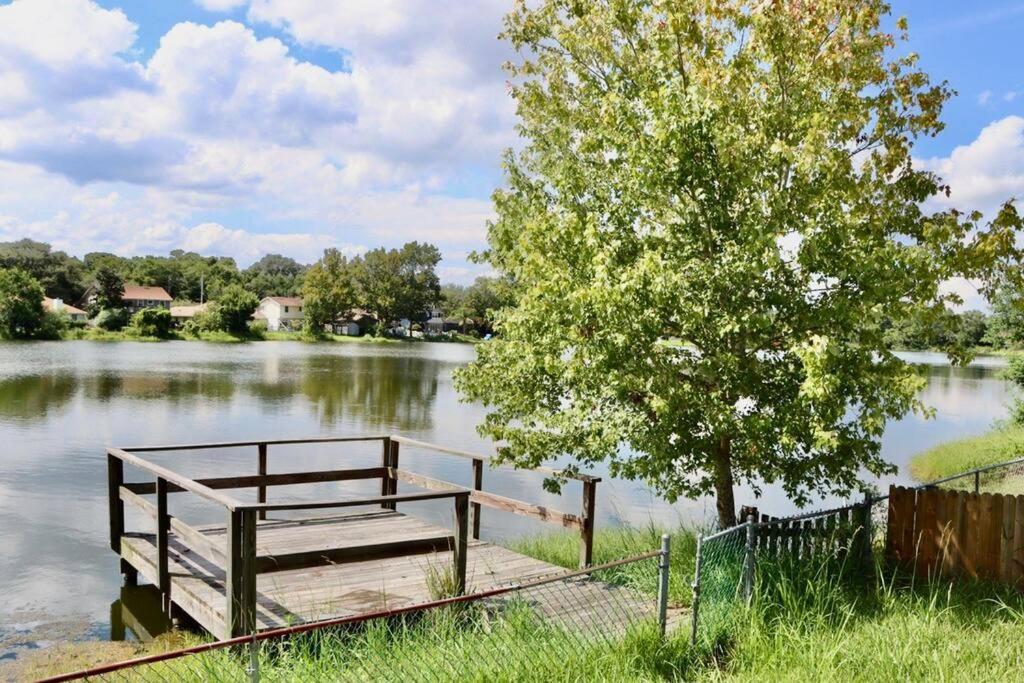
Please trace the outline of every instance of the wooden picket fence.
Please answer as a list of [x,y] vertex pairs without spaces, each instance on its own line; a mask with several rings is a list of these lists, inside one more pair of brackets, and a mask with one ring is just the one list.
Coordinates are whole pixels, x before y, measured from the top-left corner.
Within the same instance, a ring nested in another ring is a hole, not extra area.
[[890,561],[911,569],[921,576],[961,576],[997,581],[1024,587],[1024,496],[969,492],[936,488],[911,488],[890,486],[886,546],[886,558]]

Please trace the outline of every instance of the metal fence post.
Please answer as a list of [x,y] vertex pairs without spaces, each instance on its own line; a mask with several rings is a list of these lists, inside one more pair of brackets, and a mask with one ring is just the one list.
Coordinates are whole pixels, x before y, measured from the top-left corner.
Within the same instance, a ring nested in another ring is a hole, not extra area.
[[258,652],[259,646],[256,638],[256,634],[254,631],[249,648],[249,664],[246,670],[250,683],[259,683],[260,678],[259,669],[259,661]]
[[745,600],[749,603],[752,598],[753,593],[754,573],[754,551],[756,539],[755,517],[751,514],[746,517],[746,542],[744,572],[743,578],[744,582],[743,588]]
[[698,615],[700,599],[700,591],[701,587],[700,582],[702,558],[703,534],[698,534],[697,538],[695,568],[694,573],[694,579],[691,585],[692,593],[691,626],[691,645],[696,645],[698,626]]
[[663,534],[661,540],[661,549],[658,566],[659,574],[658,605],[658,619],[661,636],[664,636],[666,632],[667,620],[667,612],[669,581],[670,561],[670,536],[667,534]]
[[862,550],[862,560],[864,567],[865,577],[870,579],[873,568],[873,548],[872,509],[873,501],[870,492],[865,494],[863,518],[863,532],[864,536]]

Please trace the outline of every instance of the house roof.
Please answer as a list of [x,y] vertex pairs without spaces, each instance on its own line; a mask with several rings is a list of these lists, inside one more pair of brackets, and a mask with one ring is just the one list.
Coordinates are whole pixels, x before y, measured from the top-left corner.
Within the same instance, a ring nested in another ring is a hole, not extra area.
[[302,298],[298,297],[272,296],[268,296],[263,299],[263,301],[271,300],[281,305],[288,306],[302,306],[303,302]]
[[124,288],[124,292],[122,296],[122,300],[148,300],[171,301],[172,297],[161,287],[132,285],[128,284]]
[[170,307],[170,313],[173,318],[192,318],[198,313],[204,312],[208,308],[208,303],[204,303],[200,304],[193,304]]
[[[61,301],[59,310],[65,311],[70,315],[87,315],[86,311],[80,309],[65,302]],[[55,300],[48,297],[44,297],[43,302],[44,308],[50,311],[54,311]]]

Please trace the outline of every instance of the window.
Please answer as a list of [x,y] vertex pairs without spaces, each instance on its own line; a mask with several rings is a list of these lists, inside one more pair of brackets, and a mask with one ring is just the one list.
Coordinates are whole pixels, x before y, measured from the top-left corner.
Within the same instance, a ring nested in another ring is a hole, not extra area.
[[289,307],[287,306],[284,307],[284,312],[287,313],[289,312]]

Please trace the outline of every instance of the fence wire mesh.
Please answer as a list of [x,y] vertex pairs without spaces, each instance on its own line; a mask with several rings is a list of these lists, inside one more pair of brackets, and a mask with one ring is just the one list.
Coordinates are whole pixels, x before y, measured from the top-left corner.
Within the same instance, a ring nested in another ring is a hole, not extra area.
[[691,640],[710,644],[716,642],[729,627],[745,597],[747,530],[746,525],[740,525],[703,538],[699,542],[695,573]]
[[62,680],[114,681],[440,681],[544,680],[572,678],[606,678],[609,672],[625,672],[630,664],[620,656],[633,640],[659,637],[657,591],[660,555],[657,551],[580,573],[565,573],[450,601],[438,601],[393,612],[326,626],[312,624],[302,633],[262,634],[229,647],[213,642],[206,651],[180,655],[156,662],[125,665],[110,671],[76,675]]

